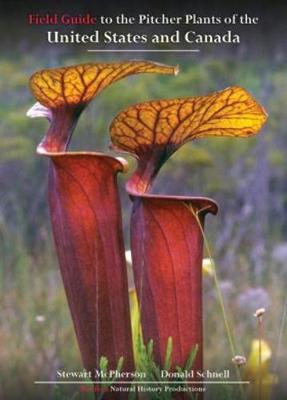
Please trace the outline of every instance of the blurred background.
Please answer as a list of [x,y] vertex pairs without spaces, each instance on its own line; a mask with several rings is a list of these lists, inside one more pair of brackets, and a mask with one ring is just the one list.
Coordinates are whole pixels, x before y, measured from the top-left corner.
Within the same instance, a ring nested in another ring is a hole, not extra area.
[[[220,209],[218,216],[207,218],[206,231],[218,269],[221,287],[239,353],[248,356],[252,340],[256,338],[256,319],[253,315],[257,308],[266,307],[263,334],[272,351],[270,371],[277,375],[279,384],[273,387],[273,399],[283,399],[286,393],[287,329],[284,325],[287,303],[286,285],[287,279],[287,163],[286,159],[287,147],[287,87],[285,6],[275,0],[273,6],[256,10],[256,6],[249,5],[248,12],[261,17],[260,27],[238,27],[243,39],[240,45],[202,45],[200,54],[137,54],[137,58],[147,59],[174,65],[179,64],[181,73],[176,77],[143,75],[128,78],[109,87],[92,102],[81,117],[72,141],[72,149],[109,152],[109,124],[118,112],[133,103],[154,99],[200,95],[235,85],[243,86],[265,107],[269,115],[267,124],[259,135],[248,140],[218,138],[198,141],[185,145],[166,163],[159,176],[155,191],[160,193],[210,196],[218,202]],[[47,120],[32,120],[26,117],[26,112],[35,102],[28,88],[29,76],[38,69],[87,62],[132,59],[133,54],[90,54],[80,45],[48,45],[45,40],[45,27],[30,27],[25,20],[28,12],[69,12],[73,14],[88,12],[98,15],[102,12],[117,13],[121,6],[101,5],[101,12],[95,2],[83,1],[81,5],[71,4],[68,10],[60,0],[47,6],[13,1],[1,1],[0,119],[0,399],[18,399],[20,392],[23,399],[55,399],[58,395],[53,387],[44,390],[33,385],[35,379],[53,380],[57,369],[81,369],[81,363],[58,267],[51,235],[46,196],[47,160],[35,154],[35,148],[47,130]],[[205,335],[205,367],[211,369],[230,368],[231,363],[228,343],[212,277],[204,276]],[[124,190],[125,176],[119,178],[123,210],[124,229],[127,249],[129,248],[129,224],[130,202]],[[225,5],[222,9],[214,8],[212,1],[210,7],[195,3],[192,8],[200,15],[228,15],[232,10]],[[166,5],[169,15],[180,15],[191,11],[186,2],[180,9],[178,5]],[[124,11],[132,15],[138,12],[139,4],[130,3]],[[136,163],[128,156],[131,173]],[[155,2],[152,13],[160,14]],[[68,396],[74,388],[64,388]],[[211,390],[206,397],[215,399]]]

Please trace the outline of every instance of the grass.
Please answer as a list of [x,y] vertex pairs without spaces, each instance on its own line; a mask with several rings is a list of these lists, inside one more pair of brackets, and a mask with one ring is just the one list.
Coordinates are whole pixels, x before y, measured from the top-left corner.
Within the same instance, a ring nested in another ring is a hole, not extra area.
[[[199,215],[202,210],[195,211],[191,205],[189,205],[190,212],[192,213],[196,220],[199,228],[202,235],[205,249],[206,249],[207,255],[211,263],[212,267],[214,282],[215,289],[221,312],[225,328],[229,346],[231,355],[231,359],[235,357],[237,353],[235,345],[235,342],[232,330],[230,324],[225,305],[223,295],[221,290],[218,276],[217,267],[215,262],[211,251],[211,247],[208,240],[199,217]],[[236,365],[235,367],[236,374],[238,382],[242,380],[240,370]],[[245,395],[242,385],[239,386],[240,394],[241,398],[244,399]]]

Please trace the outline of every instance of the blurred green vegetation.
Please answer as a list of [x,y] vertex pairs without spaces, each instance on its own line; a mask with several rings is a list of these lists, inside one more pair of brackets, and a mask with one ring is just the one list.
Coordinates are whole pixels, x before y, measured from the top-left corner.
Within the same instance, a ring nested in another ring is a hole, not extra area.
[[[159,192],[212,196],[220,205],[220,215],[208,219],[206,229],[217,262],[223,292],[239,350],[243,355],[248,353],[251,341],[256,335],[256,322],[252,314],[256,307],[267,307],[264,335],[272,349],[274,362],[281,382],[277,390],[284,390],[283,366],[286,361],[286,330],[276,359],[280,327],[286,293],[287,221],[287,187],[286,136],[287,74],[286,65],[278,60],[250,60],[239,57],[217,59],[207,56],[200,59],[184,58],[180,62],[181,73],[176,77],[143,75],[128,78],[113,85],[100,94],[82,115],[72,141],[72,149],[108,151],[109,140],[108,127],[115,115],[126,106],[150,99],[200,95],[232,85],[241,85],[252,93],[265,107],[270,116],[267,124],[259,136],[247,140],[218,138],[198,141],[185,146],[166,163],[161,172],[155,190]],[[18,399],[20,391],[22,398],[37,399],[59,398],[53,395],[53,388],[39,388],[31,383],[37,379],[54,379],[57,368],[80,369],[81,363],[52,242],[46,199],[47,160],[35,154],[35,148],[47,129],[48,122],[44,120],[30,120],[24,115],[34,102],[28,88],[28,78],[35,71],[44,67],[85,62],[87,58],[80,55],[71,56],[63,52],[47,52],[46,58],[39,57],[36,51],[29,53],[22,52],[19,60],[13,57],[1,61],[0,66],[0,262],[1,309],[0,318],[1,367],[0,382],[0,398]],[[204,286],[205,314],[205,366],[211,369],[231,368],[231,360],[221,314],[212,282],[205,278]],[[130,202],[124,190],[125,176],[120,178],[126,245],[128,249],[128,233]],[[172,55],[157,61],[176,64],[180,61]],[[216,389],[207,390],[207,398],[217,398]],[[136,163],[128,156],[131,174]],[[63,388],[64,393],[72,393],[73,388]]]

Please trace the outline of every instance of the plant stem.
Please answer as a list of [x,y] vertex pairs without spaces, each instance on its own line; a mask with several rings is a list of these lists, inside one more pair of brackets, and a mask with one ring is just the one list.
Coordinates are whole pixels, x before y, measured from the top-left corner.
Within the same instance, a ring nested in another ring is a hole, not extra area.
[[[213,270],[214,281],[217,294],[224,322],[226,332],[232,356],[233,358],[236,354],[234,339],[231,330],[227,315],[223,297],[219,282],[216,265],[212,256],[211,249],[198,215],[202,210],[194,211],[192,205],[188,206],[195,217],[198,224],[204,240],[204,245],[211,263]],[[239,369],[236,365],[236,374],[239,381],[241,381],[241,374]],[[245,395],[242,385],[240,383],[240,392],[243,400]]]
[[260,316],[257,318],[258,324],[258,343],[259,347],[258,352],[259,372],[259,377],[258,396],[258,400],[261,400],[262,396],[262,343],[263,329],[262,316]]

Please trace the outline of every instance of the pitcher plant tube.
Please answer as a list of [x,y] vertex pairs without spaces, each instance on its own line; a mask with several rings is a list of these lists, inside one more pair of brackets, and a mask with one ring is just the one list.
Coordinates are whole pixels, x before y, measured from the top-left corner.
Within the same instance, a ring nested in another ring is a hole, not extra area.
[[125,171],[126,161],[100,153],[80,152],[66,152],[79,117],[89,102],[101,91],[112,83],[132,74],[145,73],[176,74],[177,69],[172,67],[145,61],[130,61],[104,64],[86,64],[62,68],[49,69],[37,72],[31,77],[30,84],[31,89],[38,102],[29,112],[30,116],[45,116],[51,121],[47,133],[37,149],[38,153],[45,155],[50,159],[48,194],[52,228],[63,281],[84,366],[89,372],[99,368],[100,357],[107,357],[109,369],[116,369],[119,358],[124,357],[123,369],[127,371],[134,371],[132,348],[128,293],[120,203],[116,179],[117,173]]
[[113,147],[118,150],[130,153],[138,159],[138,168],[125,186],[133,202],[131,221],[131,246],[136,288],[140,306],[143,332],[145,343],[154,340],[155,361],[162,366],[164,362],[165,352],[169,336],[173,340],[172,368],[185,365],[191,351],[195,345],[199,347],[193,369],[202,370],[203,339],[202,324],[202,273],[203,239],[202,231],[205,217],[207,213],[217,214],[217,205],[213,200],[201,197],[163,196],[150,193],[153,182],[162,166],[179,147],[190,140],[212,136],[248,137],[257,133],[265,122],[266,115],[262,107],[241,87],[231,87],[222,91],[200,97],[193,97],[178,99],[151,101],[131,106],[119,114],[113,121],[110,128]]

